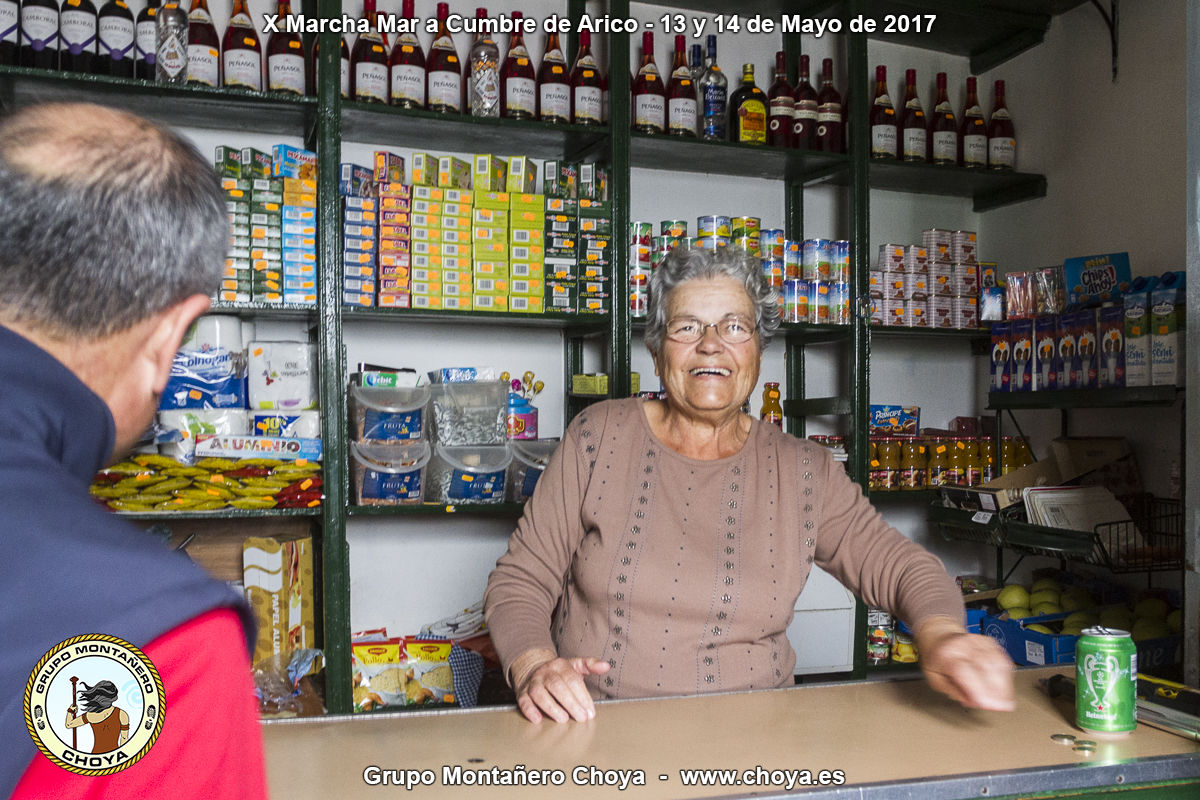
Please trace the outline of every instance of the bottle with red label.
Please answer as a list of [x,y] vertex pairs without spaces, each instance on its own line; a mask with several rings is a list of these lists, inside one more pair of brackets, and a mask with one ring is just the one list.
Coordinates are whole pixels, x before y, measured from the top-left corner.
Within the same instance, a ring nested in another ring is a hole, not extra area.
[[822,78],[818,96],[817,130],[814,137],[815,149],[833,153],[841,153],[845,151],[843,132],[843,115],[842,98],[833,85],[833,59],[827,58],[822,61]]
[[1016,145],[1014,128],[1011,117],[1006,105],[1004,80],[996,80],[994,86],[994,106],[988,126],[988,169],[992,171],[1010,172],[1015,169]]
[[225,86],[261,91],[263,66],[261,44],[245,0],[234,0],[230,20],[226,30],[222,44],[222,67]]
[[959,160],[960,165],[969,169],[987,169],[988,159],[987,125],[977,95],[977,79],[972,75],[966,79],[966,90],[967,94],[959,134],[960,155]]
[[900,151],[903,162],[925,162],[927,153],[927,121],[917,92],[915,69],[906,70],[904,104],[900,124]]
[[[404,108],[421,109],[425,107],[426,73],[426,59],[418,38],[414,33],[406,32],[397,35],[389,58],[390,104]],[[409,20],[414,20],[414,0],[402,0],[402,16]]]
[[384,104],[389,102],[388,57],[388,41],[379,28],[376,0],[364,0],[363,18],[367,21],[368,28],[357,36],[351,57],[351,95],[356,101]]
[[696,138],[697,111],[696,89],[691,70],[686,61],[685,46],[685,37],[678,34],[675,38],[675,46],[670,77],[666,92],[667,104],[667,131],[669,135]]
[[188,16],[187,34],[188,38],[187,57],[187,83],[194,85],[216,87],[220,86],[220,40],[207,5],[206,0],[193,0]]
[[291,0],[277,0],[277,15],[280,22],[278,30],[270,34],[267,43],[267,87],[269,91],[302,96],[310,93],[309,78],[309,68],[303,40],[299,33],[286,31],[285,21],[291,16]]
[[653,33],[646,30],[643,34],[642,57],[641,65],[636,76],[631,85],[633,102],[632,127],[634,131],[645,133],[662,134],[666,128],[666,109],[665,88],[654,59],[653,42]]
[[886,67],[879,64],[876,68],[875,90],[873,103],[869,116],[869,122],[871,137],[871,159],[895,160],[897,154],[898,127],[895,110],[887,88]]
[[777,50],[773,81],[767,91],[769,111],[768,118],[767,144],[779,147],[791,147],[792,141],[795,107],[793,90],[787,79],[786,52]]
[[510,15],[516,27],[509,39],[509,44],[501,72],[501,116],[513,119],[535,119],[537,111],[537,87],[536,76],[529,53],[524,43],[521,23],[523,16],[521,12],[515,11]]
[[571,73],[570,80],[572,95],[572,122],[581,125],[600,125],[603,121],[603,99],[602,76],[590,47],[590,30],[579,31],[579,44],[577,57]]
[[799,149],[815,149],[814,140],[817,122],[818,110],[817,92],[810,82],[810,66],[809,55],[800,55],[798,81],[793,93],[792,146]]
[[559,43],[558,32],[550,32],[547,36],[547,43],[537,78],[538,84],[538,113],[540,121],[552,123],[569,123],[571,114],[571,86],[565,56]]
[[939,72],[936,79],[937,96],[929,124],[929,133],[928,154],[933,164],[943,166],[956,164],[958,156],[958,127],[954,112],[947,93],[947,73]]
[[463,95],[462,68],[448,25],[449,8],[448,3],[440,2],[436,8],[438,27],[427,58],[426,109],[441,113],[460,113]]

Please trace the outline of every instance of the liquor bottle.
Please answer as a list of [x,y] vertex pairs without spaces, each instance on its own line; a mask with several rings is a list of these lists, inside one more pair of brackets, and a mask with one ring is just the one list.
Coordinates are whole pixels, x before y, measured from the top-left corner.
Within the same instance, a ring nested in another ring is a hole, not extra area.
[[633,131],[660,134],[665,132],[666,120],[665,89],[654,60],[653,43],[653,33],[649,31],[643,31],[642,62],[636,77],[631,84],[633,99]]
[[704,69],[703,62],[703,47],[698,43],[693,43],[690,49],[690,56],[689,69],[694,86],[698,86],[700,78],[703,74]]
[[933,164],[941,166],[956,164],[958,155],[958,129],[953,109],[947,94],[947,73],[939,72],[936,79],[937,97],[929,127],[929,156]]
[[816,91],[809,81],[810,71],[809,56],[801,55],[799,59],[799,67],[798,82],[793,93],[794,110],[792,132],[792,146],[799,149],[813,149],[817,118],[818,101]]
[[159,6],[159,0],[149,0],[148,4],[137,14],[135,25],[135,52],[136,56],[135,71],[138,78],[152,81],[156,79],[157,17]]
[[156,13],[155,79],[158,83],[182,85],[187,83],[188,69],[188,33],[189,19],[178,2],[167,2]]
[[[499,48],[488,32],[482,32],[477,34],[469,52],[469,64],[470,76],[468,84],[470,115],[480,117],[500,117],[500,107]],[[480,20],[487,19],[487,9],[481,7],[476,9],[476,17]]]
[[602,124],[607,124],[609,121],[609,104],[610,98],[608,73],[606,72],[601,75],[601,107],[602,111],[601,118]]
[[502,116],[514,119],[534,119],[537,112],[537,95],[536,75],[527,49],[524,43],[521,25],[522,15],[518,10],[511,13],[516,28],[509,38],[509,44],[501,74],[502,96]]
[[187,83],[218,88],[220,84],[220,40],[218,36],[205,0],[193,0],[188,16]]
[[763,400],[760,412],[760,419],[783,428],[783,411],[780,401],[781,395],[778,382],[765,382],[763,392]]
[[927,154],[927,121],[919,99],[916,83],[915,69],[906,70],[904,106],[900,123],[902,148],[901,152],[902,160],[912,162],[925,162]]
[[222,66],[225,86],[261,91],[263,66],[261,44],[245,0],[233,0],[232,12],[222,43]]
[[369,28],[358,35],[351,54],[350,93],[354,100],[369,103],[386,104],[389,100],[388,51],[387,40],[379,28],[376,0],[364,0],[363,18],[368,21]]
[[20,10],[18,0],[0,0],[0,64],[7,65],[12,65],[17,63],[19,56],[19,24]]
[[427,60],[427,78],[426,105],[427,109],[441,113],[460,113],[462,97],[461,65],[447,24],[449,13],[448,3],[440,2],[436,5],[438,26]]
[[701,123],[701,137],[706,140],[715,141],[724,141],[727,136],[727,119],[728,80],[716,62],[716,35],[709,34],[706,41],[705,69],[698,84],[698,100],[700,105]]
[[557,32],[550,32],[547,37],[545,52],[537,77],[539,100],[539,119],[545,122],[558,123],[569,123],[571,113],[571,90],[565,57],[560,46]]
[[675,47],[671,73],[666,93],[667,101],[667,131],[669,135],[696,138],[697,108],[695,86],[691,78],[691,72],[686,62],[685,47],[685,37],[678,34],[675,38]]
[[45,69],[59,69],[59,8],[55,0],[24,0],[21,5],[19,18],[20,34],[19,60],[21,66]]
[[1009,172],[1015,170],[1016,145],[1014,127],[1006,104],[1004,80],[996,80],[994,86],[994,106],[988,126],[988,169],[994,171]]
[[897,122],[895,110],[887,90],[886,67],[879,64],[876,68],[876,78],[874,100],[869,116],[869,123],[871,134],[871,159],[895,159],[897,155]]
[[782,147],[792,147],[792,134],[795,105],[793,91],[787,79],[786,52],[777,50],[773,81],[767,92],[769,106],[767,143],[773,146]]
[[[389,58],[391,91],[391,103],[402,108],[420,109],[425,107],[426,64],[424,52],[415,33],[398,33]],[[402,17],[411,20],[415,19],[414,0],[402,0]]]
[[303,96],[309,93],[308,82],[309,71],[302,37],[298,33],[285,31],[284,23],[291,15],[291,0],[277,0],[276,14],[279,21],[279,30],[269,36],[267,44],[267,88],[271,91]]
[[59,16],[59,40],[60,44],[59,69],[66,72],[92,73],[96,50],[97,16],[95,7],[90,0],[64,0]]
[[959,160],[960,165],[969,169],[987,169],[987,126],[977,95],[977,79],[973,76],[966,79],[967,93],[959,135],[959,145],[960,149]]
[[579,41],[577,57],[571,72],[570,81],[572,96],[572,122],[581,125],[601,125],[603,120],[603,100],[602,79],[598,66],[590,48],[590,30],[579,31]]
[[822,78],[817,100],[818,106],[817,127],[813,138],[815,149],[827,152],[840,153],[845,151],[843,136],[843,120],[842,97],[833,86],[833,59],[827,58],[822,61]]
[[94,63],[95,73],[123,77],[135,77],[135,45],[136,33],[134,17],[124,0],[108,0],[99,10],[97,16],[97,55]]
[[741,85],[729,98],[729,141],[751,144],[765,144],[767,140],[768,101],[766,95],[755,85],[754,68],[753,63],[743,64]]

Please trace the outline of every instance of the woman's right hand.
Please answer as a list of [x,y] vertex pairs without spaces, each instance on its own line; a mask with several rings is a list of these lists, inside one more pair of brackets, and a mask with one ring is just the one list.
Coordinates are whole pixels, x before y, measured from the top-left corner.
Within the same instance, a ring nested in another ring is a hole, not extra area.
[[526,718],[535,723],[547,716],[557,722],[565,722],[571,719],[582,721],[594,718],[595,708],[583,676],[605,674],[609,669],[608,662],[595,658],[562,658],[549,651],[539,650],[526,652],[514,662],[511,668],[518,706]]

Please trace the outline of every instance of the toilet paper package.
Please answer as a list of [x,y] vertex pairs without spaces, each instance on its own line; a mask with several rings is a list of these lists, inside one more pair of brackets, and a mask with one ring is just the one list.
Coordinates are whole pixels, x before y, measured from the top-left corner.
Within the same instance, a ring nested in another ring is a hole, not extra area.
[[245,372],[240,363],[240,355],[219,347],[207,351],[180,350],[174,356],[169,377],[160,401],[160,409],[201,409],[246,408]]
[[316,410],[255,410],[250,412],[252,419],[249,432],[257,436],[269,436],[289,438],[321,438],[321,427],[320,412]]
[[248,346],[248,406],[253,410],[273,409],[296,410],[317,408],[317,385],[315,369],[315,351],[312,345],[303,342],[285,341],[254,341]]

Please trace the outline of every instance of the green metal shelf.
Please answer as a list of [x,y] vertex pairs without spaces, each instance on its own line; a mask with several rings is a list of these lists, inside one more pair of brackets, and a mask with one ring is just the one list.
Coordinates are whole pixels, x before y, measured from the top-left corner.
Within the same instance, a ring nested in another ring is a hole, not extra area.
[[[459,114],[442,114],[424,110],[404,109],[384,105],[359,102],[343,102],[341,114],[342,141],[378,143],[402,142],[415,143],[444,152],[519,154],[542,158],[562,158],[574,160],[592,160],[588,156],[602,155],[610,134],[609,126],[588,126],[505,119],[478,118]],[[436,141],[430,139],[431,125],[437,128]]]
[[868,494],[871,504],[885,503],[889,504],[904,503],[920,503],[924,505],[930,505],[938,496],[937,489],[924,489],[922,490],[900,491],[873,491]]
[[944,341],[964,341],[969,343],[972,355],[982,356],[988,353],[991,344],[990,331],[985,329],[959,329],[925,328],[871,325],[869,329],[872,342],[877,338],[883,339],[894,339],[913,338],[929,341],[933,340]]
[[144,116],[170,125],[274,134],[304,137],[313,127],[317,109],[316,98],[245,90],[165,85],[136,79],[60,72],[13,66],[0,66],[0,105],[21,107],[48,102],[96,102]]
[[809,345],[845,341],[853,337],[854,329],[853,325],[840,325],[813,323],[785,323],[780,324],[779,334],[784,335],[790,343],[802,345]]
[[369,320],[374,321],[389,320],[411,322],[452,324],[475,323],[493,325],[566,329],[575,332],[590,332],[599,334],[608,330],[611,322],[606,315],[586,314],[543,313],[537,314],[514,312],[494,312],[385,308],[365,308],[348,306],[341,309],[343,321]]
[[524,503],[507,503],[448,504],[432,503],[425,503],[409,505],[383,506],[349,506],[347,510],[348,516],[355,517],[422,516],[439,516],[460,515],[483,516],[519,516],[524,511]]
[[683,172],[783,180],[808,184],[833,179],[837,175],[845,173],[849,166],[849,158],[841,154],[675,137],[638,133],[630,133],[630,165],[635,167]]
[[807,398],[786,400],[782,403],[785,416],[792,417],[802,417],[832,415],[847,415],[852,413],[852,404],[849,397],[828,397],[826,398]]
[[1137,387],[1106,389],[1082,389],[1036,392],[989,392],[987,410],[1020,409],[1122,408],[1127,407],[1172,406],[1182,392],[1182,388],[1171,386]]
[[318,310],[316,306],[286,305],[267,303],[232,303],[217,301],[213,301],[208,313],[235,315],[245,319],[256,318],[291,319],[311,319],[315,320]]
[[323,508],[317,507],[302,509],[222,509],[207,511],[120,512],[113,512],[125,519],[141,521],[202,520],[249,520],[273,518],[315,518],[321,516]]
[[[972,199],[974,212],[981,212],[1045,196],[1047,188],[1045,177],[1037,174],[1016,172],[996,172],[911,162],[884,160],[872,160],[868,164],[869,184],[871,189]],[[848,179],[839,174],[832,177],[834,183],[845,183]]]

